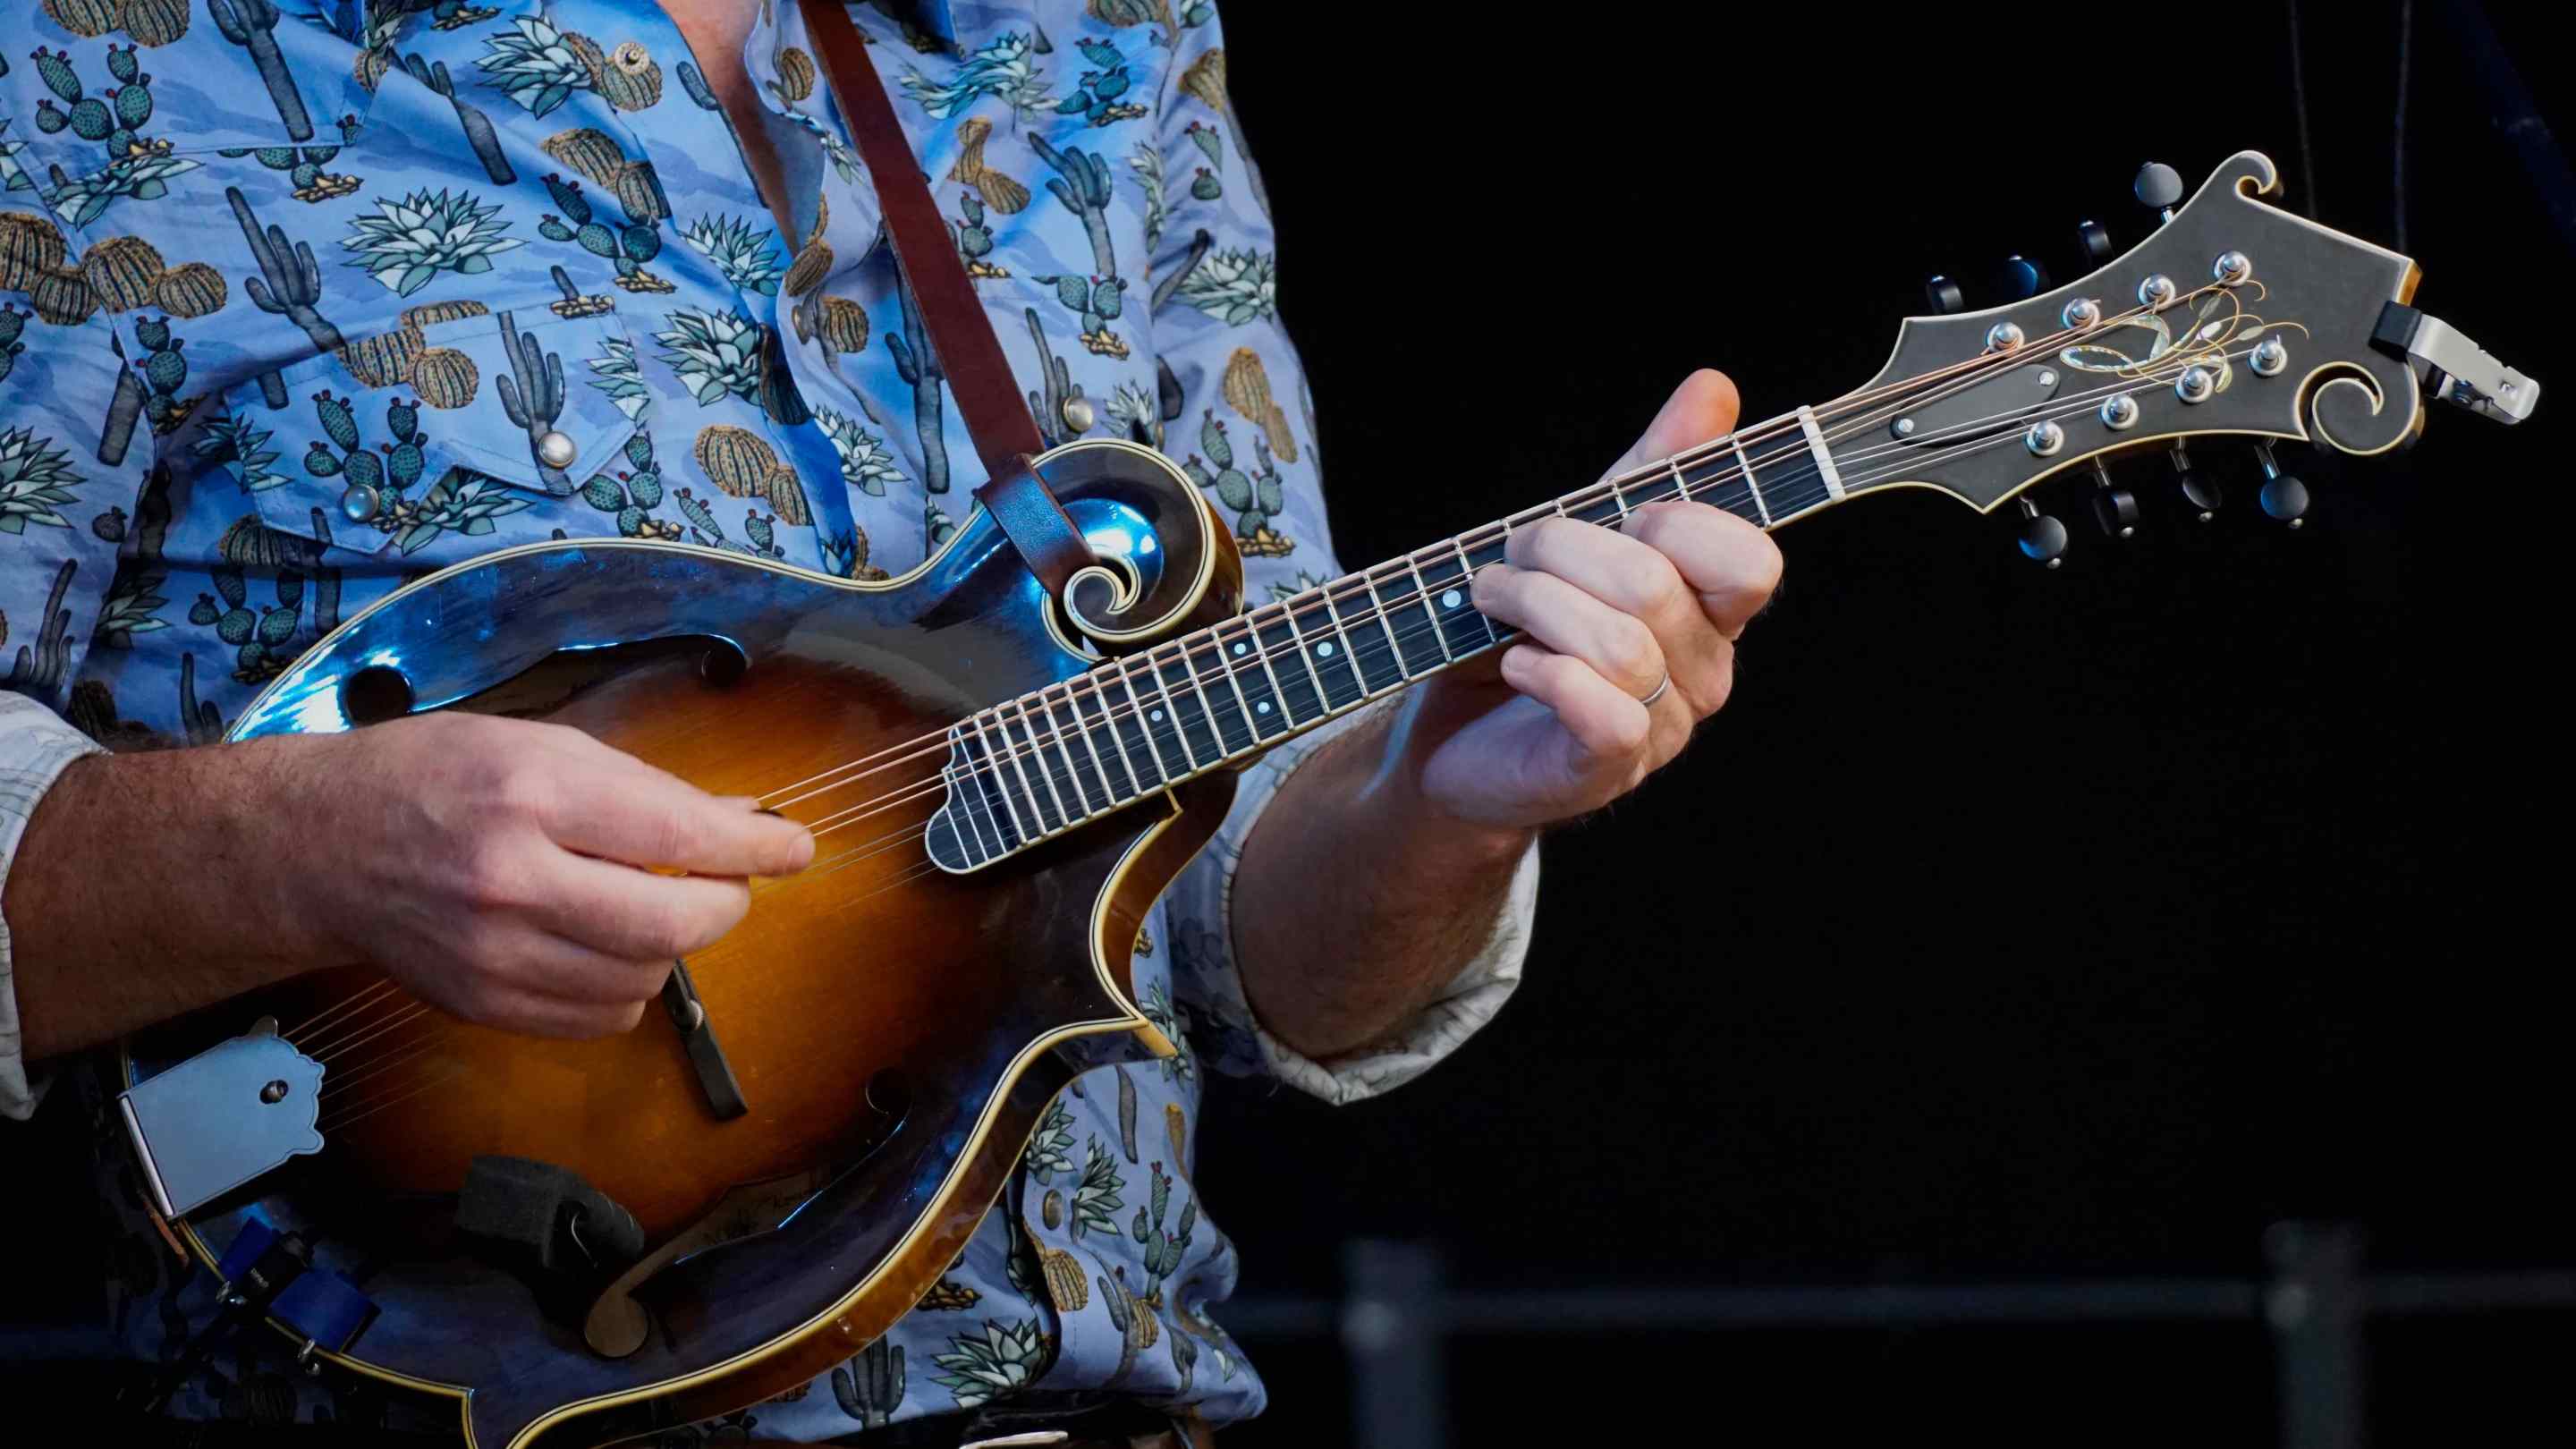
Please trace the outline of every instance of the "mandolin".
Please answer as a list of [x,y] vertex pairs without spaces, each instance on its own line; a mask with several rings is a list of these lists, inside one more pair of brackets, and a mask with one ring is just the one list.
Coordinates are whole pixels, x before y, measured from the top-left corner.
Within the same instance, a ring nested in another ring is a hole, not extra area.
[[[481,710],[572,725],[717,794],[753,796],[818,837],[811,868],[757,886],[742,925],[675,969],[662,1012],[628,1034],[586,1042],[520,1038],[445,1017],[364,969],[319,973],[166,1025],[126,1044],[123,1112],[143,1179],[173,1237],[311,1356],[456,1400],[468,1441],[490,1449],[599,1444],[740,1408],[793,1387],[865,1347],[928,1291],[989,1207],[1053,1094],[1102,1056],[1172,1054],[1129,990],[1129,956],[1148,906],[1223,819],[1238,768],[1269,747],[1507,642],[1470,604],[1469,575],[1502,557],[1509,532],[1555,515],[1609,525],[1662,498],[1705,502],[1768,528],[1882,491],[1931,487],[1985,513],[2017,505],[2023,551],[2053,563],[2067,537],[2026,490],[2073,474],[2115,535],[2136,519],[2105,458],[2157,453],[2195,486],[2188,446],[2218,435],[2254,439],[2267,467],[2266,509],[2295,518],[2305,491],[2270,455],[2276,439],[2376,455],[2415,439],[2430,395],[2509,423],[2529,415],[2538,388],[2411,304],[2419,273],[2411,259],[2279,210],[2274,164],[2252,151],[2231,158],[2138,247],[2077,281],[1992,310],[1906,319],[1885,368],[1862,387],[1249,612],[1232,539],[1188,474],[1149,448],[1090,438],[1045,453],[1037,468],[1100,559],[1052,596],[980,509],[920,568],[887,582],[853,582],[678,543],[586,538],[508,549],[428,575],[350,620],[280,675],[241,716],[230,738],[352,730],[418,710]],[[455,1220],[535,1200],[572,1213],[587,1278],[465,1250]]]

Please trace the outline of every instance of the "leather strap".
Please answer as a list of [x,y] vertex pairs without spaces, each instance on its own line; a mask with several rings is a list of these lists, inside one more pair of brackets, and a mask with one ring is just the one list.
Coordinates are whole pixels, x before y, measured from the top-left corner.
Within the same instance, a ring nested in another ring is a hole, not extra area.
[[799,0],[817,59],[863,163],[871,174],[896,255],[988,478],[974,493],[1040,580],[1059,596],[1074,573],[1096,562],[1081,534],[1042,482],[1030,460],[1046,447],[967,273],[863,41],[839,0]]

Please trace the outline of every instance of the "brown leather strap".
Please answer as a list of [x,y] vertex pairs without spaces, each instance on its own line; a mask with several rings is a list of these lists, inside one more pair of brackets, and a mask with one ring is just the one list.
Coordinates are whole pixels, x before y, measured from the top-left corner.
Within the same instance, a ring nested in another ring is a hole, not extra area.
[[1049,591],[1060,594],[1073,573],[1096,562],[1079,531],[1046,488],[1029,461],[1046,447],[898,120],[864,42],[839,0],[799,0],[819,63],[861,158],[871,174],[898,261],[988,477],[975,493]]

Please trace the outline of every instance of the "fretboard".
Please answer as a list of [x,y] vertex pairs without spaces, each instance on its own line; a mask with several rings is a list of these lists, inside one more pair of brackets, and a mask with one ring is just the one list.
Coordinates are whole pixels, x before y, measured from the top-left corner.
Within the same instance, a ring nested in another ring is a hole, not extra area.
[[952,871],[977,868],[1207,771],[1225,767],[1513,639],[1518,631],[1485,619],[1471,602],[1473,571],[1504,559],[1510,534],[1556,515],[1615,528],[1639,507],[1676,497],[1710,504],[1766,529],[1842,498],[1844,489],[1821,433],[1803,410],[1625,475],[1262,607],[976,714],[952,728],[947,801],[929,824],[931,858]]

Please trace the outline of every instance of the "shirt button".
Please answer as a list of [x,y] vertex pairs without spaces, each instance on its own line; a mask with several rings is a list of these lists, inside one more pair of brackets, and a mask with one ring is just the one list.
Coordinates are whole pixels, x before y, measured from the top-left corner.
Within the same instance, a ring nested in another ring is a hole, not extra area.
[[1062,405],[1061,411],[1064,422],[1075,433],[1088,432],[1095,423],[1095,413],[1092,405],[1088,399],[1076,396],[1067,398]]
[[537,460],[545,466],[559,469],[569,466],[576,458],[577,448],[572,439],[561,431],[548,431],[538,438],[535,449]]
[[367,522],[377,515],[380,504],[379,495],[375,488],[362,484],[352,484],[344,492],[340,506],[345,516],[356,522]]

